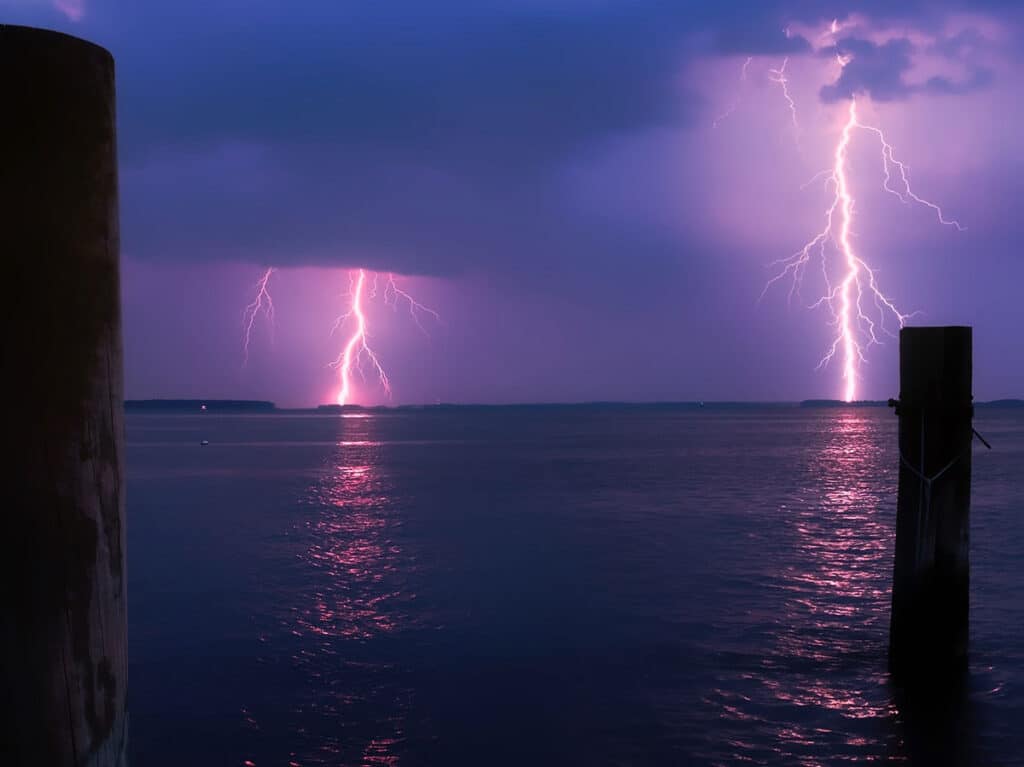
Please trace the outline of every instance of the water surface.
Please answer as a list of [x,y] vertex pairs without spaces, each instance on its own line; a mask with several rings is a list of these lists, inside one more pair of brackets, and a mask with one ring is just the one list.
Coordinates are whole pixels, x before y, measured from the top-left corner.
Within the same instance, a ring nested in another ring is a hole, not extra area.
[[888,761],[919,765],[1024,764],[1024,563],[1024,412],[981,410],[976,424],[996,449],[974,451],[971,659],[965,690],[928,704],[904,699],[889,681],[886,660],[897,472],[895,418],[888,409],[547,408],[399,411],[356,417],[309,415],[128,415],[130,692],[133,762],[142,765],[699,765],[752,764],[815,765]]

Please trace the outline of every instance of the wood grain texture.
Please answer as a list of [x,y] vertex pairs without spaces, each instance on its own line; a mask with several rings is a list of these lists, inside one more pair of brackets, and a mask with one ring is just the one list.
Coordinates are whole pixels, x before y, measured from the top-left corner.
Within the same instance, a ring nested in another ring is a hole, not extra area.
[[898,406],[900,463],[889,661],[894,672],[929,676],[964,667],[968,651],[969,575],[969,520],[971,484],[972,404],[972,333],[969,327],[905,327],[900,334],[900,394]]
[[2,259],[3,365],[2,385],[8,461],[2,490],[4,616],[0,633],[0,765],[123,765],[127,735],[123,440],[123,376],[119,276],[119,242],[114,63],[107,50],[61,33],[0,25],[0,255]]

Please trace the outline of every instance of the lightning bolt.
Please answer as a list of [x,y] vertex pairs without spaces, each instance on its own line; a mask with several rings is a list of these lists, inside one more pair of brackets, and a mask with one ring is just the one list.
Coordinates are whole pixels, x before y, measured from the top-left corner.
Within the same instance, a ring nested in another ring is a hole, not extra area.
[[269,323],[273,332],[274,316],[274,305],[268,289],[268,284],[271,276],[276,270],[270,266],[256,284],[256,295],[252,302],[247,305],[243,313],[243,351],[244,355],[243,366],[247,365],[249,357],[249,349],[255,322],[258,315],[262,313]]
[[401,302],[405,304],[413,321],[424,334],[428,335],[421,321],[427,315],[440,323],[440,316],[436,311],[419,302],[410,294],[398,286],[395,276],[391,272],[386,275],[382,292],[379,286],[379,275],[373,273],[370,282],[365,268],[349,272],[349,309],[336,319],[331,331],[332,335],[347,325],[352,325],[352,330],[341,352],[331,365],[339,373],[340,389],[336,399],[339,405],[352,404],[354,389],[354,376],[357,371],[362,379],[366,379],[364,368],[368,366],[376,377],[379,384],[390,399],[392,393],[390,380],[375,350],[370,346],[366,304],[381,295],[384,304],[396,309]]
[[407,306],[410,315],[413,321],[422,333],[428,337],[430,337],[422,323],[423,314],[433,318],[436,323],[441,321],[439,314],[434,310],[420,303],[407,292],[398,287],[394,275],[389,272],[386,282],[384,296],[385,304],[390,303],[396,310],[400,302],[404,302]]
[[768,69],[769,79],[780,86],[784,98],[787,103],[789,109],[794,130],[799,133],[800,129],[797,112],[796,104],[789,90],[789,81],[786,75],[786,68],[789,61],[788,57],[783,60],[781,66],[777,69]]
[[[712,122],[712,128],[717,128],[720,123],[732,115],[737,108],[740,102],[740,97],[738,94],[729,107]],[[740,81],[741,85],[746,82],[748,74],[748,69],[753,57],[747,57],[744,62],[741,68]]]
[[[851,402],[857,397],[858,365],[866,361],[865,349],[880,342],[879,332],[891,333],[885,326],[886,317],[894,318],[901,328],[912,315],[902,313],[880,289],[875,273],[856,251],[852,236],[855,202],[849,179],[848,154],[855,130],[860,130],[874,135],[879,141],[884,174],[882,188],[905,203],[917,203],[933,210],[941,224],[964,230],[958,221],[947,218],[938,205],[917,195],[912,189],[907,167],[897,159],[893,148],[879,128],[861,123],[858,118],[856,98],[850,100],[846,120],[835,148],[832,168],[816,175],[814,179],[824,178],[834,193],[825,215],[825,227],[793,255],[772,263],[782,267],[781,271],[767,283],[761,294],[762,298],[771,286],[788,275],[792,277],[789,299],[799,290],[806,268],[818,253],[827,292],[810,307],[827,306],[833,318],[837,333],[817,367],[823,368],[839,354],[843,360],[844,401]],[[838,284],[831,283],[828,265],[828,247],[831,243],[838,252],[843,275]],[[874,309],[864,309],[869,300]]]
[[349,310],[337,319],[332,330],[332,334],[352,318],[355,322],[355,327],[342,351],[332,365],[339,370],[341,386],[337,399],[338,405],[345,405],[350,403],[353,390],[353,371],[358,370],[362,374],[362,360],[368,359],[375,371],[384,390],[390,398],[391,391],[389,379],[376,354],[368,342],[367,322],[363,306],[364,295],[366,290],[366,272],[362,268],[350,274],[350,292],[351,302]]
[[[946,218],[940,206],[915,194],[912,190],[906,165],[895,157],[894,150],[882,131],[876,127],[857,122],[856,127],[875,134],[879,140],[882,151],[884,175],[883,188],[906,204],[914,202],[929,208],[935,213],[938,220],[941,224],[952,227],[962,232],[967,229],[956,220]],[[896,169],[902,189],[896,189],[891,186],[893,173],[892,168]]]

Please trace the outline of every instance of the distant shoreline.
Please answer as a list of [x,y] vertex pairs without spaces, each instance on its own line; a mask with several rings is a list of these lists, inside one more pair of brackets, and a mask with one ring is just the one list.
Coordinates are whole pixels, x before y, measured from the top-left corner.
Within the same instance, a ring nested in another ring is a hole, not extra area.
[[147,399],[143,400],[125,400],[125,411],[185,412],[224,411],[239,412],[273,412],[277,411],[275,403],[270,401],[248,400],[190,399]]
[[[126,412],[191,413],[300,413],[321,415],[366,412],[393,412],[416,411],[548,409],[598,410],[603,409],[658,410],[744,410],[763,408],[839,409],[850,408],[855,409],[888,407],[888,401],[865,400],[848,403],[840,400],[810,399],[797,402],[763,402],[711,401],[655,402],[647,403],[604,401],[572,403],[470,404],[443,403],[418,405],[374,406],[346,405],[323,405],[307,408],[278,408],[274,402],[257,400],[185,399],[125,400]],[[973,403],[977,408],[1024,408],[1024,399],[1001,399]]]
[[[816,399],[800,401],[799,406],[803,408],[855,408],[878,407],[889,407],[889,401],[879,401],[869,400],[847,402],[841,400]],[[1024,399],[999,399],[988,401],[978,401],[973,403],[974,407],[979,408],[1024,408]]]

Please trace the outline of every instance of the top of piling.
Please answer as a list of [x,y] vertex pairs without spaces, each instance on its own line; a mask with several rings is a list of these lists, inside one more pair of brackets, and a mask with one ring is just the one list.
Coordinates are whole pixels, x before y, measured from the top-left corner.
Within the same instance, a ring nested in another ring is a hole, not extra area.
[[972,326],[919,326],[902,328],[900,332],[900,407],[969,407],[972,400]]
[[39,50],[46,49],[57,51],[67,51],[73,55],[86,55],[100,56],[113,65],[114,61],[113,55],[105,48],[88,40],[55,30],[12,24],[0,23],[0,55],[5,49],[10,51],[12,47],[23,46],[31,46]]
[[901,333],[915,334],[918,333],[953,332],[953,333],[964,332],[970,333],[972,330],[972,326],[962,325],[930,326],[913,326],[909,325],[901,328]]

